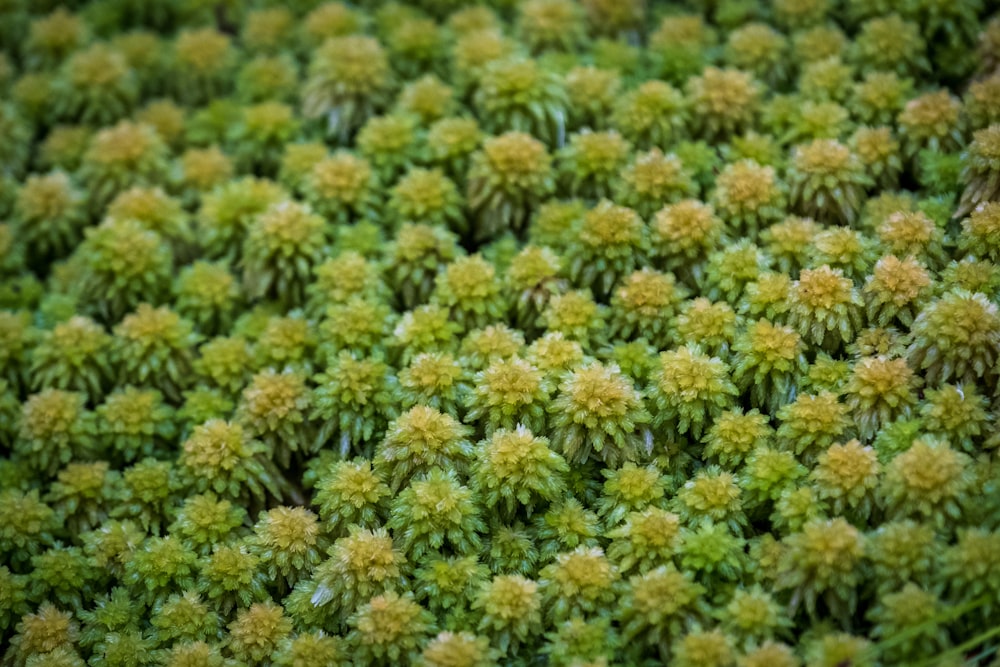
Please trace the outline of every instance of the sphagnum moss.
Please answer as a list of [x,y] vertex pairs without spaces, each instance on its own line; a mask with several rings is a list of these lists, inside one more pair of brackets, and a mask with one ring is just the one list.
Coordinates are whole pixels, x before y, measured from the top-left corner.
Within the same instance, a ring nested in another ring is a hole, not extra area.
[[0,12],[0,286],[0,663],[6,665],[333,666],[643,665],[762,667],[988,662],[998,578],[997,360],[1000,353],[1000,173],[996,145],[1000,27],[988,3],[935,0],[728,0],[666,13],[632,0],[498,0],[466,8],[456,0],[384,0],[359,4],[297,0],[285,7],[126,0],[34,3],[8,0]]

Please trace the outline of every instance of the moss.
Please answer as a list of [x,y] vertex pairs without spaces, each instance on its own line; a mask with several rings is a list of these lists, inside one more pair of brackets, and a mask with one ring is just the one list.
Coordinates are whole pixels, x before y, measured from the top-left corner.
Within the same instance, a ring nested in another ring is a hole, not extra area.
[[742,160],[725,167],[716,179],[716,188],[711,196],[710,202],[719,214],[729,221],[730,225],[752,237],[756,235],[759,230],[784,217],[785,197],[775,171],[772,167],[762,166],[751,160]]
[[356,144],[359,154],[368,160],[377,176],[384,182],[391,182],[402,173],[407,165],[415,160],[421,147],[418,142],[416,119],[410,116],[397,113],[372,117],[361,127],[357,135]]
[[963,169],[961,179],[965,186],[957,216],[967,213],[981,203],[995,200],[997,196],[997,188],[995,184],[997,176],[997,149],[1000,144],[1000,125],[991,125],[986,128],[975,132],[972,141],[967,150],[962,156]]
[[901,519],[915,517],[931,521],[939,529],[943,528],[946,522],[958,512],[958,504],[972,481],[968,474],[969,460],[967,456],[952,449],[948,443],[926,438],[914,440],[910,448],[894,457],[888,464],[882,491],[889,515]]
[[117,220],[131,219],[140,223],[146,228],[159,234],[171,244],[177,256],[186,259],[190,256],[194,242],[190,221],[180,202],[166,193],[162,188],[140,187],[136,186],[121,193],[110,202],[106,211],[107,218]]
[[418,559],[433,550],[439,550],[443,546],[460,555],[477,551],[481,545],[480,533],[485,530],[469,488],[460,485],[454,473],[433,467],[424,475],[410,482],[392,503],[388,526],[401,534],[404,549]]
[[469,157],[480,147],[483,137],[476,119],[449,116],[441,119],[429,126],[426,138],[426,144],[429,160],[444,169],[454,178],[460,181],[464,180],[468,169]]
[[915,393],[919,380],[903,359],[891,359],[881,356],[863,358],[856,362],[844,388],[847,404],[851,409],[857,430],[862,439],[867,441],[873,437],[881,427],[900,418],[908,418],[917,400]]
[[60,8],[32,21],[29,27],[24,49],[26,60],[32,68],[50,68],[56,66],[86,42],[89,36],[86,23],[80,16],[72,13],[65,8]]
[[240,120],[241,108],[234,98],[225,98],[219,100],[215,100],[200,108],[189,118],[185,138],[190,145],[204,147],[224,143],[232,127]]
[[175,179],[182,191],[182,197],[186,202],[191,202],[201,197],[215,187],[229,180],[233,174],[233,167],[231,159],[217,147],[203,149],[193,148],[187,150],[179,158],[179,173]]
[[780,83],[787,75],[787,65],[785,61],[788,44],[786,38],[768,25],[761,23],[748,23],[729,34],[725,50],[725,61],[731,66],[749,71],[760,80],[770,83]]
[[850,224],[854,221],[861,207],[864,188],[870,184],[869,177],[865,173],[860,159],[846,146],[835,140],[818,140],[796,147],[793,154],[790,176],[791,184],[791,198],[796,209],[802,215]]
[[463,340],[459,349],[459,353],[465,367],[472,372],[484,370],[493,362],[511,359],[520,353],[524,345],[524,338],[521,333],[503,324],[492,324],[487,326],[470,331]]
[[117,124],[98,131],[91,139],[81,161],[80,176],[82,183],[92,191],[91,198],[93,206],[98,208],[109,202],[116,195],[134,185],[158,185],[164,181],[167,169],[165,144],[152,127],[123,121]]
[[650,219],[666,204],[672,204],[697,195],[697,188],[690,170],[686,169],[681,160],[673,153],[665,155],[660,149],[654,148],[648,152],[640,153],[622,170],[615,194],[615,199],[633,208],[645,219]]
[[0,2],[0,273],[0,663],[28,665],[529,665],[828,665],[952,661],[990,653],[981,637],[996,614],[997,447],[1000,261],[995,144],[999,24],[982,1],[724,0],[665,7],[649,2],[395,0],[377,6],[310,0],[242,7],[232,1]]
[[316,46],[329,38],[353,34],[358,32],[362,29],[367,18],[344,3],[338,2],[328,2],[317,6],[304,15],[300,29],[302,35],[309,46]]
[[[309,375],[313,369],[312,363],[313,353],[317,345],[317,340],[310,323],[300,310],[290,310],[287,316],[279,316],[262,313],[261,329],[255,333],[246,332],[256,338],[253,370],[261,370],[271,368],[279,368]],[[233,331],[242,332],[238,322]]]
[[684,288],[677,285],[673,275],[649,269],[642,269],[625,276],[619,282],[611,298],[611,324],[613,336],[628,340],[639,337],[647,339],[661,349],[675,338],[667,325],[677,311],[686,292]]
[[41,168],[61,169],[67,171],[73,171],[79,166],[87,147],[92,132],[88,127],[77,125],[57,125],[50,130],[39,146],[35,161]]
[[711,253],[708,258],[705,285],[706,283],[705,295],[711,299],[721,299],[732,304],[738,303],[747,286],[763,273],[769,260],[758,246],[747,238]]
[[852,341],[861,321],[860,313],[861,299],[849,280],[845,278],[840,270],[822,266],[816,269],[806,269],[801,272],[799,280],[793,283],[789,323],[795,327],[804,338],[817,345],[831,345],[836,347],[838,338],[841,343]]
[[24,615],[16,627],[16,634],[11,641],[11,645],[5,656],[10,658],[13,664],[20,666],[27,664],[31,657],[47,654],[74,655],[74,645],[79,635],[79,624],[74,621],[71,613],[65,612],[50,603],[43,603],[36,612]]
[[450,319],[466,331],[476,328],[480,328],[503,317],[507,308],[500,282],[492,265],[479,254],[458,258],[443,268],[435,282],[435,288],[431,295],[431,301],[449,311]]
[[298,665],[308,665],[313,666],[326,665],[335,666],[343,663],[346,651],[340,638],[326,635],[321,632],[299,634],[293,638],[287,638],[282,641],[279,649],[274,655],[274,664],[283,666]]
[[555,620],[565,620],[572,616],[593,613],[613,596],[613,587],[619,576],[616,569],[607,559],[601,548],[580,548],[568,552],[559,554],[553,563],[541,570],[539,583],[543,599],[543,604],[547,609],[547,614]]
[[953,379],[972,382],[979,377],[988,377],[997,346],[997,327],[995,307],[983,295],[960,291],[952,291],[928,304],[917,317],[912,328],[914,339],[908,351],[910,362],[924,372],[928,383],[934,385]]
[[494,578],[482,587],[473,603],[473,608],[482,610],[477,630],[490,636],[502,653],[508,655],[517,655],[520,644],[536,633],[541,620],[541,609],[542,603],[538,583],[518,575],[501,575]]
[[100,427],[111,439],[111,448],[126,461],[148,456],[163,450],[176,436],[173,408],[163,403],[163,396],[157,390],[139,390],[130,386],[110,394],[102,405],[98,406],[97,415]]
[[950,643],[947,632],[934,618],[940,611],[941,602],[935,594],[910,583],[896,593],[886,594],[881,600],[879,606],[872,610],[871,617],[877,624],[873,630],[873,637],[883,637],[897,634],[911,628],[922,628],[914,637],[888,652],[891,656],[921,655],[939,652]]
[[558,156],[560,164],[559,168],[564,191],[568,192],[571,196],[598,199],[610,195],[619,171],[624,164],[630,151],[630,145],[616,132],[585,132],[571,135],[567,144],[560,152]]
[[[786,538],[788,549],[778,581],[779,588],[794,588],[799,591],[809,614],[815,614],[817,601],[822,597],[833,614],[851,614],[857,603],[855,588],[860,581],[859,565],[864,551],[864,537],[852,526],[841,518],[830,521],[814,520],[806,523],[801,531]],[[838,555],[837,561],[832,563],[822,555],[832,552]]]
[[478,219],[477,238],[489,238],[508,228],[518,231],[526,226],[531,210],[554,190],[555,184],[551,166],[551,158],[543,144],[528,134],[511,131],[485,141],[481,150],[474,154],[468,174],[467,200],[472,213]]
[[566,251],[569,277],[577,286],[592,289],[599,297],[609,294],[615,282],[634,271],[643,259],[648,247],[648,239],[643,221],[633,209],[613,204],[610,200],[604,199],[586,213],[575,231],[575,237],[567,243]]
[[399,370],[400,401],[403,408],[408,409],[418,405],[429,406],[456,417],[460,416],[462,409],[472,389],[468,372],[463,368],[454,355],[448,353],[431,352],[417,354],[408,365]]
[[668,565],[659,567],[644,574],[630,577],[624,605],[615,613],[622,625],[622,639],[626,642],[635,641],[662,656],[669,653],[669,638],[678,634],[691,622],[703,617],[706,610],[703,601],[699,599],[705,590],[685,574]]
[[292,633],[292,623],[285,616],[280,606],[270,602],[256,603],[238,613],[235,620],[229,624],[229,650],[237,659],[259,663],[267,660],[284,639]]
[[158,301],[164,293],[173,258],[169,247],[164,244],[160,236],[133,220],[118,221],[113,219],[87,230],[85,240],[79,247],[77,256],[82,275],[73,289],[78,292],[83,304],[107,321],[114,322],[145,300]]
[[457,104],[453,89],[436,76],[430,74],[424,76],[409,83],[401,90],[397,100],[397,105],[402,112],[418,116],[424,125],[429,125],[438,120],[449,116],[456,110]]
[[508,302],[512,305],[514,322],[526,331],[534,330],[536,321],[551,297],[565,290],[567,285],[565,280],[561,276],[563,260],[548,247],[531,244],[524,247],[511,261],[503,278],[504,288]]
[[270,8],[251,11],[245,15],[242,28],[240,34],[241,40],[248,50],[256,52],[273,52],[289,46],[289,35],[294,27],[295,17],[287,8]]
[[737,362],[733,370],[734,381],[741,391],[750,395],[751,403],[757,408],[768,408],[772,411],[789,402],[795,394],[796,384],[795,376],[804,371],[806,363],[801,336],[790,328],[762,319],[749,326],[745,332],[735,343],[736,358]]
[[242,534],[247,516],[245,510],[226,500],[217,499],[214,494],[208,493],[190,496],[184,502],[170,528],[171,532],[177,532],[193,548],[202,556],[208,556],[217,542],[225,542],[231,537]]
[[647,149],[657,146],[664,146],[683,137],[687,116],[682,94],[668,83],[654,80],[645,82],[635,89],[621,96],[612,108],[612,122],[619,128],[624,137],[640,148]]
[[84,197],[72,179],[64,172],[56,171],[43,176],[33,176],[28,178],[19,190],[13,206],[13,226],[29,254],[37,261],[66,255],[82,238],[87,219]]
[[105,125],[129,115],[136,103],[139,91],[137,81],[124,56],[106,45],[96,44],[71,54],[63,69],[61,89],[57,97],[55,112],[64,121]]
[[591,363],[573,372],[560,384],[558,393],[551,406],[554,444],[568,460],[581,463],[591,459],[613,462],[636,460],[643,449],[648,450],[649,437],[639,432],[650,419],[640,395],[623,376],[617,367]]
[[203,103],[229,92],[232,84],[231,74],[235,66],[237,55],[230,36],[210,28],[199,28],[180,31],[173,45],[175,70],[173,73],[175,94],[181,99],[189,103]]
[[720,69],[708,66],[699,77],[690,79],[686,90],[690,103],[694,123],[702,137],[710,140],[728,137],[745,129],[751,124],[757,111],[761,93],[759,85],[749,73],[735,69]]
[[456,346],[456,336],[462,332],[462,326],[449,320],[449,310],[434,303],[418,307],[403,314],[392,333],[391,344],[399,350],[399,362],[406,365],[420,353],[453,351]]
[[30,374],[34,388],[54,388],[84,392],[94,401],[101,398],[112,375],[109,354],[112,339],[101,326],[89,318],[74,315],[68,321],[57,324],[51,331],[44,331],[31,352]]
[[410,169],[396,184],[391,191],[388,208],[394,218],[408,222],[450,227],[457,232],[465,232],[465,222],[461,216],[462,202],[456,185],[439,170]]
[[304,112],[307,117],[326,119],[327,133],[346,137],[355,131],[368,119],[387,105],[387,95],[393,84],[388,58],[379,42],[372,38],[354,35],[331,38],[316,50],[310,63],[303,91]]
[[6,104],[0,107],[0,135],[4,140],[5,146],[2,155],[6,164],[2,173],[19,176],[27,165],[29,158],[30,135],[31,131],[30,127],[16,111],[12,105]]
[[853,66],[844,62],[841,58],[835,56],[809,63],[802,68],[799,75],[798,84],[799,91],[805,99],[820,102],[828,101],[843,102],[850,93],[852,82],[855,77],[855,72]]
[[96,432],[93,414],[85,408],[86,396],[77,392],[71,392],[55,389],[47,389],[29,396],[22,408],[18,434],[13,450],[26,458],[31,466],[50,475],[77,456],[89,453],[95,446],[93,439]]
[[279,480],[262,458],[267,449],[259,441],[250,439],[241,426],[218,419],[210,419],[194,429],[182,446],[182,453],[178,461],[180,478],[196,492],[212,491],[227,499],[244,500],[253,497],[260,499],[268,492],[275,496],[280,496]]
[[890,72],[874,72],[868,74],[860,81],[855,84],[848,104],[862,121],[872,124],[888,124],[894,121],[897,114],[902,111],[904,106],[912,94],[912,80],[900,77]]
[[444,57],[445,37],[442,30],[434,20],[416,15],[412,17],[401,17],[389,28],[383,31],[392,64],[403,77],[410,79],[430,71],[441,71]]
[[219,611],[228,615],[238,603],[241,608],[246,608],[256,601],[263,600],[267,595],[265,588],[266,580],[262,572],[257,569],[259,561],[244,545],[223,545],[214,548],[211,554],[203,559],[199,564],[202,574],[199,586],[208,599]]
[[926,56],[926,45],[919,25],[896,14],[870,18],[861,25],[861,30],[852,48],[853,56],[863,68],[872,70],[893,71],[901,75],[917,74],[929,68],[929,62]]
[[568,109],[567,129],[577,130],[583,127],[591,127],[597,129],[604,129],[622,86],[621,76],[616,70],[587,66],[578,66],[569,70],[565,76],[566,93],[569,102]]
[[650,33],[649,44],[655,67],[659,75],[676,84],[700,72],[710,59],[710,49],[717,43],[717,31],[700,14],[680,13],[663,17],[656,28]]
[[709,252],[713,250],[723,234],[723,224],[713,207],[695,199],[685,199],[675,204],[666,206],[657,213],[651,223],[651,240],[654,255],[666,263],[666,268],[696,284],[700,282],[704,272],[704,264]]

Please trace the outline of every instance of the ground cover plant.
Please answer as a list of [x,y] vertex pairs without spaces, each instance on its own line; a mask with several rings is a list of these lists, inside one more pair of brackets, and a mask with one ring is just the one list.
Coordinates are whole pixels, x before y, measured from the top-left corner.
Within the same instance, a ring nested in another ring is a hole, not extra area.
[[1000,13],[992,0],[439,0],[331,2],[320,0],[0,0],[0,667],[500,666],[853,667],[1000,665],[1000,71]]

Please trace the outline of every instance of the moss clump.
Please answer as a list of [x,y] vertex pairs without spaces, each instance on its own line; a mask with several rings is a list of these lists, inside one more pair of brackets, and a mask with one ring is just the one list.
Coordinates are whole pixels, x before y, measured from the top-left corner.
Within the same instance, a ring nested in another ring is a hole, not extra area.
[[687,116],[682,94],[672,86],[663,81],[649,81],[619,98],[612,109],[612,122],[619,128],[625,138],[641,148],[647,149],[664,145],[683,137]]
[[736,388],[728,378],[727,368],[721,359],[707,356],[699,348],[689,345],[661,354],[660,367],[656,374],[650,391],[652,400],[659,410],[654,420],[654,427],[683,434],[690,431],[693,437],[700,438],[704,426],[727,407],[737,393]]
[[420,0],[255,2],[188,0],[0,0],[0,292],[0,663],[3,667],[463,665],[803,667],[988,662],[996,648],[1000,361],[1000,21],[983,0],[700,0],[667,7],[643,0]]
[[738,230],[753,237],[763,228],[783,217],[785,204],[784,195],[775,171],[772,167],[762,166],[751,160],[743,160],[727,165],[717,177],[715,190],[710,200],[716,211]]
[[586,213],[576,229],[576,238],[569,241],[566,249],[569,277],[576,285],[592,289],[599,295],[609,294],[614,283],[637,268],[648,248],[648,240],[644,223],[634,210],[613,204],[610,200],[602,200],[598,205]]
[[426,137],[428,160],[433,164],[439,166],[458,181],[465,181],[470,157],[479,147],[483,138],[478,124],[474,118],[445,117],[430,125]]
[[86,220],[86,209],[83,195],[66,173],[57,171],[46,175],[29,177],[20,189],[13,206],[13,228],[29,253],[39,259],[65,256],[81,240]]
[[111,338],[104,329],[90,318],[75,315],[65,322],[59,323],[50,331],[44,332],[32,351],[30,372],[33,387],[40,388],[50,387],[85,392],[94,402],[102,397],[112,374],[109,357]]
[[675,204],[666,206],[659,211],[651,222],[651,240],[654,256],[665,262],[667,269],[684,278],[688,283],[699,283],[704,275],[704,266],[708,253],[715,248],[723,233],[723,222],[717,215],[713,207],[696,199],[685,199]]
[[562,457],[550,450],[546,438],[539,438],[523,425],[511,430],[497,429],[490,438],[479,443],[480,455],[473,467],[472,485],[475,490],[483,495],[485,505],[510,516],[525,512],[530,515],[535,506],[555,499],[565,488],[563,478],[569,469]]
[[508,228],[518,231],[526,226],[531,211],[554,190],[554,178],[551,167],[551,158],[543,144],[527,134],[514,131],[486,140],[481,150],[474,155],[468,174],[467,200],[471,210],[478,220],[477,238],[489,238]]
[[212,99],[223,95],[231,90],[232,80],[231,76],[236,62],[236,53],[229,36],[210,28],[187,29],[179,33],[173,45],[175,69],[173,73],[173,84],[175,93],[180,99],[189,103],[205,103]]
[[721,69],[710,67],[704,70],[700,76],[689,79],[686,92],[690,101],[692,118],[700,136],[706,139],[724,139],[745,130],[753,121],[757,112],[761,93],[760,86],[749,73],[735,69]]
[[81,181],[91,192],[90,198],[93,207],[99,210],[116,195],[134,185],[158,185],[164,181],[168,170],[166,145],[151,126],[122,121],[99,131],[92,137],[82,157],[79,174]]
[[916,518],[932,522],[940,530],[958,511],[958,505],[969,488],[971,480],[968,473],[969,457],[952,449],[947,443],[925,438],[913,442],[910,448],[894,457],[887,466],[885,484],[881,487],[889,514],[897,519]]
[[934,385],[951,380],[975,382],[977,378],[990,378],[999,342],[1000,326],[995,306],[981,294],[954,290],[927,305],[919,314],[913,324],[913,340],[907,352],[910,362],[924,373],[928,383]]
[[650,419],[639,394],[624,377],[617,367],[592,363],[574,372],[562,382],[551,408],[554,443],[568,460],[582,463],[592,458],[608,462],[636,460],[641,451],[648,448],[649,436],[640,431]]
[[998,161],[1000,146],[1000,125],[994,124],[986,128],[975,132],[971,143],[963,156],[962,180],[965,186],[956,216],[969,212],[982,202],[995,201],[1000,193],[996,184],[1000,169]]
[[254,497],[260,499],[267,493],[280,497],[278,478],[269,471],[264,459],[265,446],[257,440],[252,440],[240,425],[214,419],[195,427],[189,438],[184,442],[182,452],[178,462],[181,479],[197,492],[212,491],[225,498],[242,501]]
[[278,202],[262,212],[248,230],[242,255],[244,267],[243,276],[244,290],[250,299],[269,297],[275,298],[290,306],[302,305],[305,300],[305,290],[312,277],[312,270],[319,263],[326,244],[324,220],[306,207],[293,202]]
[[377,40],[359,35],[348,35],[327,40],[312,56],[303,90],[303,107],[306,117],[324,118],[327,133],[346,137],[388,104],[387,95],[392,83],[388,57]]
[[961,147],[965,142],[960,118],[961,102],[944,89],[923,94],[907,102],[897,119],[904,142],[904,151],[911,156],[925,148],[941,152]]
[[138,85],[134,74],[122,54],[102,44],[96,44],[88,48],[75,52],[64,65],[62,84],[56,110],[60,118],[68,121],[103,125],[120,119],[130,113],[138,98]]
[[637,154],[631,163],[621,170],[621,177],[615,192],[615,200],[633,208],[645,219],[651,219],[663,205],[675,203],[693,196],[697,194],[697,187],[690,172],[675,154],[665,154],[657,147],[648,152]]
[[622,85],[621,78],[617,71],[590,66],[577,66],[568,71],[565,76],[566,94],[569,102],[567,128],[575,130],[585,127],[603,129],[608,123],[608,116],[611,112]]
[[829,220],[852,224],[861,208],[864,188],[870,184],[870,179],[865,173],[860,159],[846,146],[835,140],[817,140],[795,148],[790,176],[792,187],[791,199],[800,214],[822,220]]

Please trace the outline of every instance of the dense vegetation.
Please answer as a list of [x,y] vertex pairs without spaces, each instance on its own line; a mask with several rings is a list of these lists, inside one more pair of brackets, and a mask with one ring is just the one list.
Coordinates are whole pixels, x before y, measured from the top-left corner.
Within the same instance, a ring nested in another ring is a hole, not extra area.
[[0,663],[3,667],[526,666],[827,667],[997,665],[1000,571],[1000,23],[989,0],[433,0],[345,3],[316,0],[0,0]]

